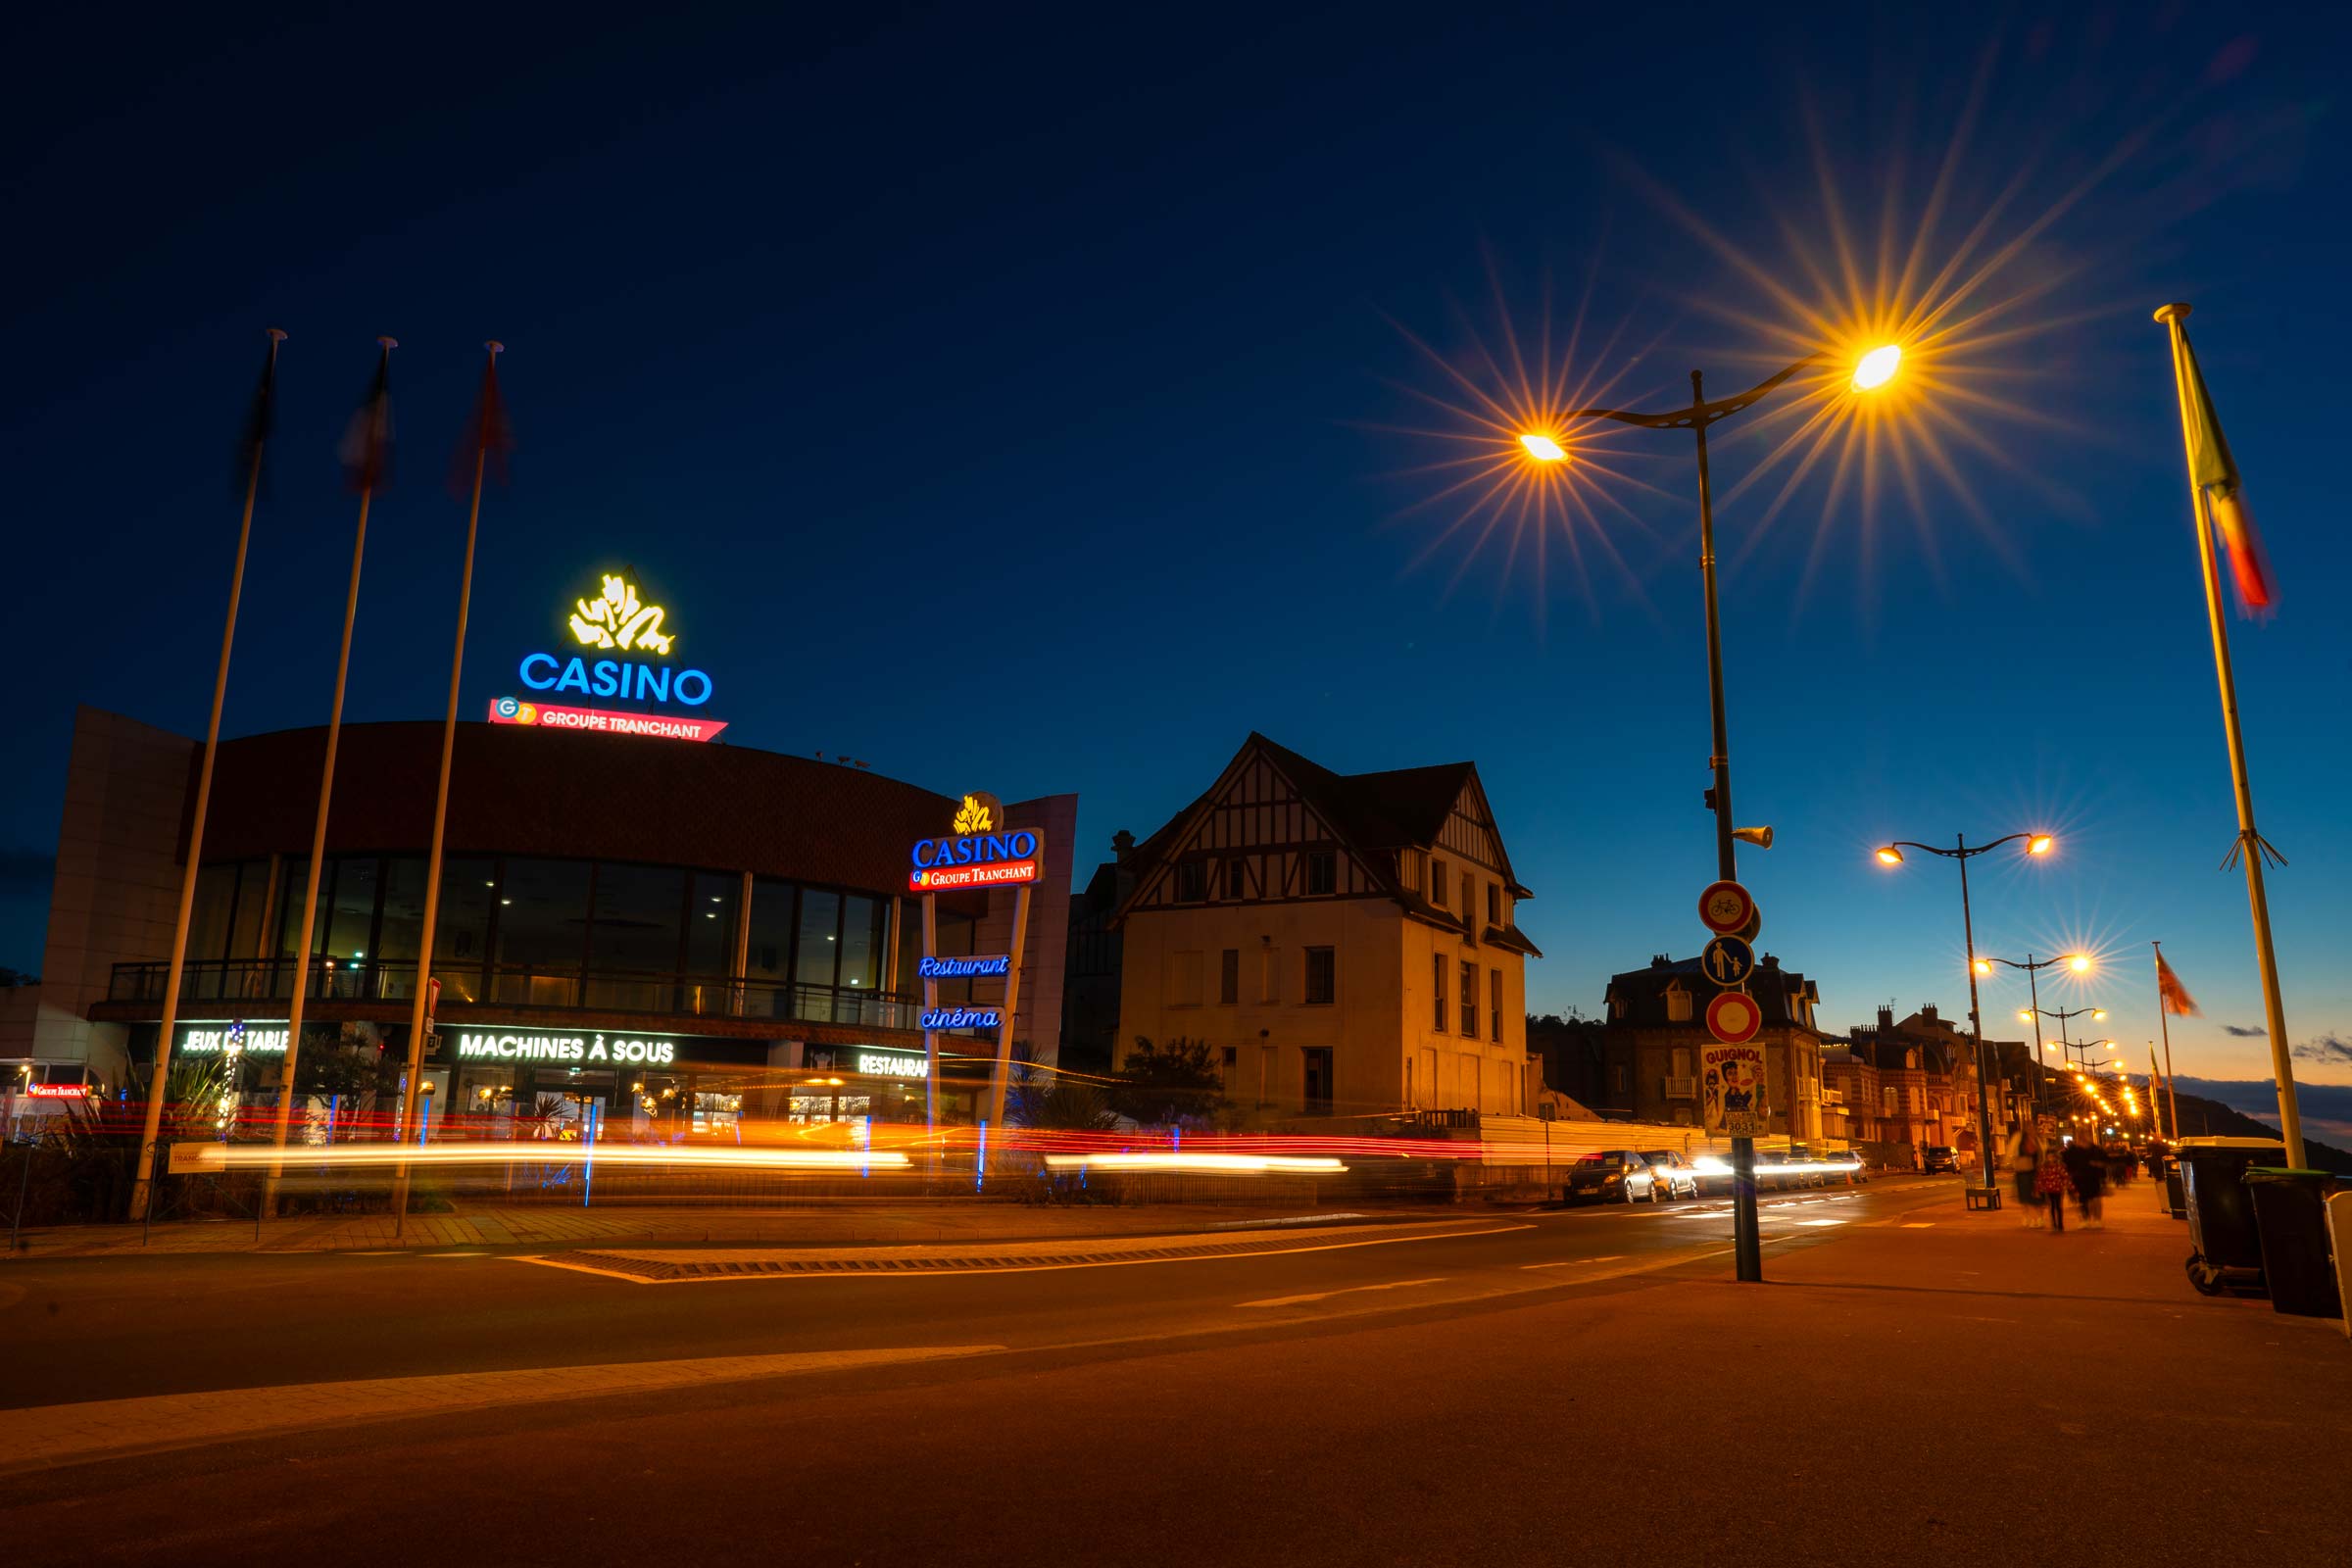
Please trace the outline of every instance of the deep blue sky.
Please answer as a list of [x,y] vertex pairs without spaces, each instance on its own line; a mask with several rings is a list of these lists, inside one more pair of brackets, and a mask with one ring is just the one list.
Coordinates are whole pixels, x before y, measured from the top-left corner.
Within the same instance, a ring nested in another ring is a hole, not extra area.
[[[265,324],[288,328],[274,481],[258,528],[227,728],[251,733],[323,718],[352,514],[331,457],[381,332],[395,333],[402,480],[376,509],[349,711],[356,720],[438,713],[462,516],[440,481],[488,336],[499,336],[521,452],[486,513],[466,708],[475,713],[602,564],[629,561],[665,599],[742,744],[856,757],[930,787],[1081,794],[1082,863],[1189,800],[1253,727],[1346,771],[1475,758],[1526,883],[1538,1008],[1597,1007],[1607,973],[1696,946],[1693,896],[1710,872],[1703,671],[1687,449],[1645,448],[1612,531],[1630,570],[1590,575],[1452,543],[1417,562],[1452,513],[1428,508],[1415,390],[1445,390],[1399,325],[1457,362],[1495,332],[1495,288],[1530,340],[1541,295],[1591,300],[1578,373],[1617,374],[1627,400],[1670,395],[1693,364],[1727,391],[1775,351],[1776,302],[1669,216],[1669,194],[1799,291],[1831,259],[1817,163],[1866,228],[1897,188],[1908,224],[1985,58],[1985,107],[1958,164],[1942,239],[1963,233],[2014,178],[1993,241],[2015,238],[2124,149],[1990,285],[2036,290],[1991,395],[2021,416],[1961,406],[1985,442],[1952,449],[1983,524],[1941,480],[1867,504],[1813,481],[1758,539],[1768,486],[1722,509],[1740,814],[1781,834],[1742,867],[1766,908],[1765,948],[1820,980],[1826,1022],[1863,1022],[1880,1002],[1966,1008],[1950,866],[1874,867],[1874,842],[2049,826],[2064,838],[2049,862],[1978,864],[1979,938],[2004,955],[2097,943],[2116,963],[2093,997],[2133,1046],[2156,1033],[2145,939],[2160,936],[2208,1014],[2175,1033],[2184,1074],[2265,1076],[2260,1011],[2242,882],[2214,868],[2234,831],[2158,303],[2193,299],[2201,352],[2286,590],[2275,622],[2232,625],[2264,828],[2294,861],[2273,881],[2293,1039],[2352,1036],[2343,808],[2351,671],[2332,371],[2346,360],[2343,22],[2299,8],[2067,8],[1922,23],[1874,7],[1717,13],[1707,31],[1581,9],[1350,8],[1278,16],[873,10],[732,22],[571,13],[547,25],[404,10],[245,24],[186,10],[22,41],[17,88],[4,335],[16,738],[0,801],[0,962],[36,967],[74,704],[200,730],[234,523],[225,470]],[[1762,454],[1724,430],[1719,490]],[[2000,1022],[2023,998],[2004,976],[1985,1007]]]

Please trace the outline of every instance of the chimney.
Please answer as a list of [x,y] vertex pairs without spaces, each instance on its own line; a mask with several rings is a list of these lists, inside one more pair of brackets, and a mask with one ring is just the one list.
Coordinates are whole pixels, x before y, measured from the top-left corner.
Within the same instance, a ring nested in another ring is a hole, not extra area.
[[1115,861],[1120,864],[1125,864],[1135,845],[1134,835],[1129,830],[1121,829],[1114,833],[1111,841]]
[[1654,955],[1650,962],[1650,967],[1654,969],[1669,967],[1672,961],[1666,954]]
[[1926,1004],[1920,1009],[1921,1015],[1925,1021],[1932,1024],[1938,1021],[1937,1006],[1933,1004]]
[[1892,1033],[1894,1020],[1893,1008],[1889,1004],[1878,1006],[1878,1029],[1883,1033]]
[[1761,967],[1777,970],[1781,966],[1776,955],[1766,954],[1760,959]]

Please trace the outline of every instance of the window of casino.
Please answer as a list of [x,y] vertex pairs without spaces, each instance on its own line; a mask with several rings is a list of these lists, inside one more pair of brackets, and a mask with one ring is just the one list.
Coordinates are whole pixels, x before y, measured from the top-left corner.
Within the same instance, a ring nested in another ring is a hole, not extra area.
[[587,1006],[664,1011],[672,1004],[670,993],[680,962],[686,914],[687,875],[679,868],[603,862],[598,864],[593,875],[584,1003]]
[[494,917],[494,960],[497,970],[491,990],[495,1001],[539,1005],[562,1006],[578,1005],[578,980],[586,951],[591,862],[515,858],[505,859]]

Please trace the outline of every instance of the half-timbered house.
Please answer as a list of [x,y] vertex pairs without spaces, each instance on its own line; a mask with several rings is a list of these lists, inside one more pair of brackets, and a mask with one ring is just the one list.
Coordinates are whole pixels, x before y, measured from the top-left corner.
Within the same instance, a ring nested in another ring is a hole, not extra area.
[[1536,1097],[1525,1033],[1525,959],[1541,956],[1515,922],[1517,903],[1533,896],[1515,877],[1474,763],[1466,762],[1342,776],[1253,732],[1211,787],[1133,853],[1133,882],[1114,918],[1122,936],[1119,1051],[1122,1059],[1139,1038],[1204,1040],[1223,1070],[1229,1100],[1261,1121],[1449,1108],[1523,1113]]

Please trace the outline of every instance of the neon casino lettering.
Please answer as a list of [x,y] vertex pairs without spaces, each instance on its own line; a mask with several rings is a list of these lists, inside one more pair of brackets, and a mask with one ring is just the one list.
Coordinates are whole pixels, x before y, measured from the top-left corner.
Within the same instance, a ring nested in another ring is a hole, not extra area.
[[676,1061],[674,1041],[626,1038],[609,1040],[601,1034],[590,1037],[463,1031],[458,1037],[459,1057],[538,1061],[607,1061],[664,1065]]
[[925,956],[918,961],[918,976],[925,979],[987,977],[1006,977],[1009,972],[1009,956]]
[[1039,854],[1039,838],[1033,831],[1023,829],[1005,833],[980,834],[961,837],[917,840],[912,849],[912,862],[920,870],[949,865],[983,864],[1003,860],[1026,859]]
[[920,1026],[927,1030],[990,1027],[1000,1027],[1002,1019],[1001,1008],[953,1006],[926,1010],[921,1014]]
[[706,672],[691,668],[677,671],[624,661],[599,660],[591,662],[576,655],[563,662],[550,653],[536,652],[523,657],[517,674],[524,685],[536,691],[575,691],[585,695],[652,702],[673,702],[697,708],[709,702],[713,684]]

